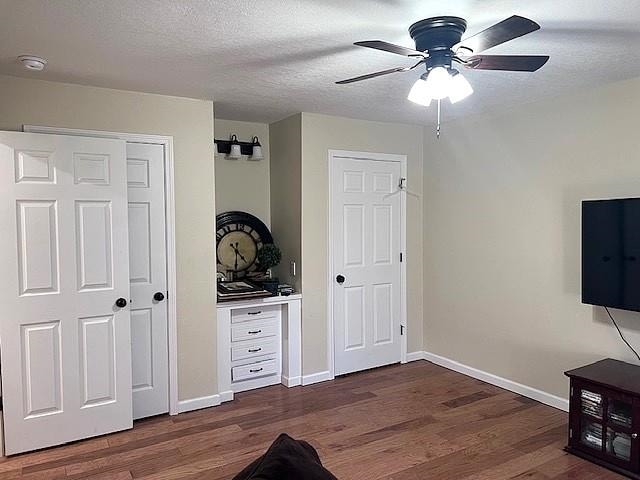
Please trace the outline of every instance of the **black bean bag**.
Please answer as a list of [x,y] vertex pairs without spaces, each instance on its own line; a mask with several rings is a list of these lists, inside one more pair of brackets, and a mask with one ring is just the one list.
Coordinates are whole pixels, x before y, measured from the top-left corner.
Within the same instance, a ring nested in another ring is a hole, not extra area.
[[335,476],[322,466],[318,453],[310,444],[304,441],[294,439],[284,433],[279,435],[264,455],[260,457],[249,465],[232,479],[235,480],[338,480]]

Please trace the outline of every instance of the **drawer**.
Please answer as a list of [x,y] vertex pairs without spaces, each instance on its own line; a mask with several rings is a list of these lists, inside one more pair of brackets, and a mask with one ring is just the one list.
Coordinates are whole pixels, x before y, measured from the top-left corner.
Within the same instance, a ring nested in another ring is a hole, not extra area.
[[276,318],[272,320],[265,320],[248,322],[244,322],[231,326],[231,341],[234,342],[258,338],[270,337],[278,335],[279,329],[279,322]]
[[261,306],[233,309],[231,312],[231,323],[237,323],[252,320],[274,319],[279,317],[281,309],[281,305],[265,305]]
[[277,373],[277,359],[272,359],[235,367],[232,368],[232,381],[238,381],[247,380]]
[[246,359],[264,355],[272,355],[278,353],[278,338],[274,336],[265,338],[235,343],[231,346],[231,360],[234,361]]

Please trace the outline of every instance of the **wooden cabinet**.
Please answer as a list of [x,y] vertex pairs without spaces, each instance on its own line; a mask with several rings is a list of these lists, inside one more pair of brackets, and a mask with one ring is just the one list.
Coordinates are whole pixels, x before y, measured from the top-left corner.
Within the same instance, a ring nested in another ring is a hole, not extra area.
[[570,379],[570,399],[568,451],[606,467],[635,479],[640,479],[640,440],[637,435],[640,431],[640,367],[611,359],[606,359],[584,367],[565,372]]

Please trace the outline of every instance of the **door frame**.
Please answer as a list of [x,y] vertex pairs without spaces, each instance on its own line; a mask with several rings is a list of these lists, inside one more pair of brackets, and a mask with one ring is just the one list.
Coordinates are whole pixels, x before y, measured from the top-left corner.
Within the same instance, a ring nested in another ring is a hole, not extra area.
[[143,143],[161,145],[164,149],[165,171],[165,214],[167,269],[167,301],[169,384],[169,415],[175,415],[179,414],[178,403],[177,327],[177,311],[176,294],[177,276],[175,230],[175,202],[173,137],[169,136],[115,132],[96,130],[56,127],[24,124],[23,132],[79,136],[115,139],[123,140],[129,143]]
[[[327,201],[327,235],[328,253],[327,266],[328,270],[327,285],[327,352],[329,372],[329,379],[335,378],[334,333],[334,309],[333,280],[335,274],[333,264],[332,202],[333,194],[332,177],[335,161],[341,159],[358,159],[362,160],[396,162],[400,163],[401,169],[401,178],[407,179],[407,155],[328,149],[328,188],[329,195]],[[400,360],[401,364],[407,363],[407,346],[408,328],[407,323],[406,266],[407,262],[406,247],[406,194],[400,193],[401,198],[400,207],[401,213],[400,252],[397,253],[402,255],[403,259],[400,265],[401,269],[400,302],[400,324],[405,329],[400,342],[401,348],[401,355]]]

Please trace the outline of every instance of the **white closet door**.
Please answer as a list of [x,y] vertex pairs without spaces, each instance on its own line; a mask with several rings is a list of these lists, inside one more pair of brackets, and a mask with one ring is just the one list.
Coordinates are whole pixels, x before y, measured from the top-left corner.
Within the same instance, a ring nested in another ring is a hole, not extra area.
[[127,143],[129,231],[131,306],[132,363],[133,413],[135,419],[169,412],[168,375],[168,353],[167,294],[165,206],[164,147],[160,145]]
[[400,328],[401,324],[401,268],[400,264],[401,240],[401,199],[399,194],[389,195],[396,190],[400,178],[401,166],[399,162],[362,159],[334,158],[332,167],[332,248],[334,280],[333,296],[334,302],[334,346],[335,374],[339,375],[399,362],[401,358]]
[[125,141],[27,133],[0,132],[0,272],[0,301],[3,307],[0,322],[2,382],[6,453],[11,454],[46,447],[132,427],[130,325],[129,306],[117,307],[117,299],[129,300],[129,277],[126,164]]

